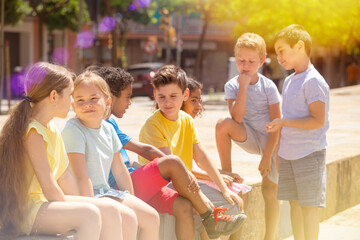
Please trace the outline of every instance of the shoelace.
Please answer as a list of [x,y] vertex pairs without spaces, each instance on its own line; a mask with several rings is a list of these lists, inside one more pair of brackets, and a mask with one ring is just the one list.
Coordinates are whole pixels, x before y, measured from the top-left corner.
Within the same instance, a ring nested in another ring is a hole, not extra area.
[[217,225],[217,220],[220,219],[218,220],[229,221],[227,222],[231,221],[233,216],[231,215],[226,215],[225,212],[226,210],[227,212],[228,208],[222,208],[214,207],[213,210],[212,216],[213,214],[215,218],[215,230]]

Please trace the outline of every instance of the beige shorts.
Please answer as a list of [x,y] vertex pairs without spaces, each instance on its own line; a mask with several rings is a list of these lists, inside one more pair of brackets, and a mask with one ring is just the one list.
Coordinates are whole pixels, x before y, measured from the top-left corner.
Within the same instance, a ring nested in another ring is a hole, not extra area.
[[[246,129],[247,137],[247,139],[243,142],[234,141],[237,145],[241,147],[242,149],[251,154],[257,154],[262,156],[266,147],[266,146],[268,139],[268,134],[262,133],[258,131],[256,131],[245,123],[243,123]],[[279,173],[276,166],[276,153],[274,150],[274,153],[272,157],[271,167],[272,175],[267,174],[268,179],[272,182],[276,184],[278,184]]]

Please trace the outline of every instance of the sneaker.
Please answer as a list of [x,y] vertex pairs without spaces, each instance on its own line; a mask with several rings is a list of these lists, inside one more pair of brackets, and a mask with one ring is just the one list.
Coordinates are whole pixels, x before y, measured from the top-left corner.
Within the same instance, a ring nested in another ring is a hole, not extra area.
[[220,237],[220,235],[229,235],[237,231],[246,218],[246,216],[243,212],[237,215],[227,215],[226,216],[225,211],[229,210],[226,208],[220,208],[214,207],[212,213],[202,221],[203,224],[205,228],[210,239],[212,239]]

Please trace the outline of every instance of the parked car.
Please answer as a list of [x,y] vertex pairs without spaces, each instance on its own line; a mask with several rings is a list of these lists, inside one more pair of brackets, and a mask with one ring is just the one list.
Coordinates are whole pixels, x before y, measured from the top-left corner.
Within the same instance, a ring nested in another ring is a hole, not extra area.
[[154,76],[157,70],[164,65],[164,63],[156,62],[151,62],[147,63],[142,63],[130,65],[127,69],[128,72],[134,77],[133,90],[133,95],[131,96],[147,96],[151,98],[153,98],[153,88],[151,84],[151,80]]

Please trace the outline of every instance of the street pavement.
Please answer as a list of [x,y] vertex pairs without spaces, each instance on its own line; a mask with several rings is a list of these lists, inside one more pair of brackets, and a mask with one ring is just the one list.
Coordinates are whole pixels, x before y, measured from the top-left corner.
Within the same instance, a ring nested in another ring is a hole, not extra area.
[[[335,161],[347,157],[353,157],[360,154],[360,85],[351,87],[347,87],[331,90],[330,103],[330,128],[327,133],[328,142],[329,146],[327,152],[327,162]],[[218,167],[220,167],[220,163],[215,142],[215,129],[216,121],[221,117],[227,117],[229,116],[223,93],[218,94],[204,95],[205,109],[203,116],[195,119],[195,123],[203,146]],[[320,229],[320,239],[333,240],[337,240],[341,239],[348,240],[356,239],[360,240],[360,205],[356,206],[338,214],[327,220],[322,223]],[[116,119],[121,129],[130,136],[137,139],[141,127],[145,120],[154,110],[153,102],[149,98],[143,97],[137,97],[132,99],[132,104],[122,119]],[[260,158],[259,156],[246,153],[241,148],[234,144],[232,149],[233,171],[239,173],[244,179],[244,183],[251,184],[261,182],[261,176],[257,170]],[[61,130],[64,126],[68,118],[75,116],[71,110],[67,119],[54,119],[54,121]],[[2,127],[8,115],[0,115],[0,128]],[[138,159],[133,153],[129,153],[130,158]],[[5,108],[6,103],[3,99],[3,111]]]

